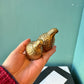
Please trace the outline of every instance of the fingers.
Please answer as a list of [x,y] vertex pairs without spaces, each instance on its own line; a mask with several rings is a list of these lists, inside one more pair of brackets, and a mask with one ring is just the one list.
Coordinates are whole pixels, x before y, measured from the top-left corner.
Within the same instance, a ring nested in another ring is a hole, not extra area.
[[28,39],[26,40],[19,44],[19,45],[15,50],[16,52],[23,53],[26,48],[27,44],[32,40]]
[[51,50],[45,53],[43,53],[43,57],[42,57],[44,61],[44,66],[46,64],[50,57],[54,54],[56,50],[56,46],[54,46]]

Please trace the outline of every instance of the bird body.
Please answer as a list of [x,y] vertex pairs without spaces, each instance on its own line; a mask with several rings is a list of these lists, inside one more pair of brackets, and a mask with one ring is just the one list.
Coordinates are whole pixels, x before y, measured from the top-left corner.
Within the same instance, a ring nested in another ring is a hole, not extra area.
[[43,45],[42,45],[44,53],[45,52],[49,50],[53,47],[55,39],[54,35],[55,37],[55,34],[59,31],[55,28],[52,28],[52,29],[47,32],[48,33],[42,33],[44,34],[40,35],[38,39],[44,40],[43,41]]

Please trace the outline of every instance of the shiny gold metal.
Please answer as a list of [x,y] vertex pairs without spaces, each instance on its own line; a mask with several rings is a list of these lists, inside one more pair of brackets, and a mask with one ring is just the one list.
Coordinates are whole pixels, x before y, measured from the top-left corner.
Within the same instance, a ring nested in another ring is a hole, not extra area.
[[59,31],[55,28],[53,28],[46,33],[44,33],[38,37],[40,38],[37,39],[37,41],[33,41],[29,43],[26,47],[26,50],[28,58],[32,60],[38,59],[42,56],[42,52],[45,52],[49,50],[53,47],[55,39],[54,35],[55,37],[55,34]]
[[29,43],[26,47],[26,50],[28,59],[35,60],[35,59],[39,59],[42,55],[42,47],[43,41],[41,40],[36,40],[38,41],[33,41]]
[[43,52],[45,52],[49,50],[53,47],[55,39],[54,35],[55,37],[55,34],[59,31],[55,28],[52,28],[52,29],[47,32],[48,33],[42,33],[44,34],[40,35],[38,39],[44,40],[43,41],[43,46],[42,44],[43,50]]

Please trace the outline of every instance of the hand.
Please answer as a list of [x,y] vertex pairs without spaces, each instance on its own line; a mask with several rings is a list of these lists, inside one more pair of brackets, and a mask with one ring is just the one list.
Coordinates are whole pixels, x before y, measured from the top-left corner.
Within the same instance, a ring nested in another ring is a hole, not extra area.
[[3,64],[1,65],[3,66],[13,75],[20,84],[33,84],[33,83],[36,79],[40,73],[42,69],[47,62],[50,57],[56,50],[56,46],[55,46],[49,51],[45,53],[43,53],[43,55],[40,59],[31,61],[27,59],[29,58],[26,57],[26,54],[22,53],[25,51],[26,47],[26,46],[30,41],[30,39],[28,39],[24,41],[12,52],[11,53],[7,58]]

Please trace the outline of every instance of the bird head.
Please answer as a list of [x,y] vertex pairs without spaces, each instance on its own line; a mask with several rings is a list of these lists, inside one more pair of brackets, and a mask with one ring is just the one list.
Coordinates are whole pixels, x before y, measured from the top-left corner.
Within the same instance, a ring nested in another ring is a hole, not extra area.
[[53,28],[47,32],[52,38],[58,31],[58,29],[54,28]]
[[40,48],[43,44],[43,40],[39,39],[35,41],[33,47],[37,47]]

